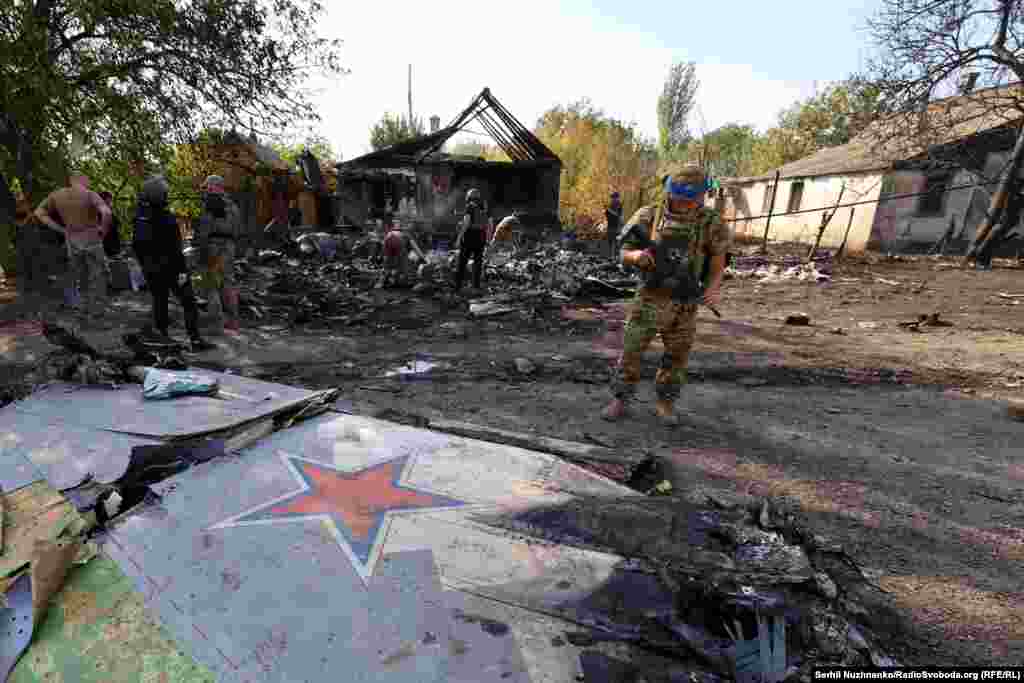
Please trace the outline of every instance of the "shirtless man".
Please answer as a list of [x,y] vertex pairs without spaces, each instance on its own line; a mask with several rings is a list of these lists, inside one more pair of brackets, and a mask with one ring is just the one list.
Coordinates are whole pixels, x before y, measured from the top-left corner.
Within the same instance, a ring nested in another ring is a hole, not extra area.
[[[101,197],[88,189],[89,180],[85,175],[71,174],[69,186],[55,191],[46,197],[35,210],[35,217],[44,225],[65,236],[71,273],[79,289],[85,314],[91,316],[102,316],[102,300],[105,296],[108,274],[103,242],[111,223],[111,211]],[[51,210],[59,216],[65,227],[61,226],[50,217]]]

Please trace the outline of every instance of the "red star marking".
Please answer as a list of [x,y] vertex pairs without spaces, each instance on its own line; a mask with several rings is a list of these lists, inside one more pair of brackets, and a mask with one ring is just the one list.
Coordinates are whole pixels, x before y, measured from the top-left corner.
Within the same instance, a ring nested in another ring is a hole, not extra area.
[[355,540],[366,542],[370,540],[375,525],[382,513],[396,509],[424,508],[438,506],[437,497],[407,489],[399,488],[394,485],[401,468],[393,461],[351,474],[342,474],[336,470],[323,468],[311,463],[302,463],[301,470],[311,484],[310,490],[269,510],[272,514],[291,515],[308,515],[327,514],[342,520]]

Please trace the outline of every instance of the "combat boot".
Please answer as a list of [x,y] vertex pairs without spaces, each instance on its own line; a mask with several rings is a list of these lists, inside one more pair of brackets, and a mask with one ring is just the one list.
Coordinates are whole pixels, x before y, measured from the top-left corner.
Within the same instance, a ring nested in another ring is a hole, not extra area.
[[602,413],[602,418],[609,421],[614,421],[622,418],[627,413],[627,404],[622,400],[615,397],[608,405]]
[[655,406],[655,412],[662,422],[667,425],[672,426],[679,424],[679,419],[674,410],[674,405],[673,401],[665,399],[657,399]]

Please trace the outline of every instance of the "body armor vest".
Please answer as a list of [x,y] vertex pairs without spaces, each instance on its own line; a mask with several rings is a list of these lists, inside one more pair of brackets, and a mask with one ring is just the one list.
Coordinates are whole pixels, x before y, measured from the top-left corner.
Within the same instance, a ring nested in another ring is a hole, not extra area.
[[689,304],[697,303],[702,299],[704,288],[700,279],[703,258],[701,254],[691,254],[691,247],[694,243],[699,244],[703,234],[699,221],[677,220],[663,213],[659,218],[653,245],[655,254],[655,270],[644,274],[644,284],[647,289],[670,290],[672,301]]

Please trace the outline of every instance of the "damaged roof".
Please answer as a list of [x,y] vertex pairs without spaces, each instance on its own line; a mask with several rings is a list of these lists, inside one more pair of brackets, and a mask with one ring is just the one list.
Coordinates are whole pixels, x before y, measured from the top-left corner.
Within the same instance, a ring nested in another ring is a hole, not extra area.
[[337,165],[339,169],[357,167],[388,167],[418,165],[436,157],[445,143],[453,136],[473,121],[477,121],[514,163],[538,162],[561,163],[559,157],[521,123],[493,96],[488,88],[484,88],[451,124],[433,133],[376,151]]
[[[897,114],[877,121],[866,128],[862,133],[845,145],[823,149],[809,156],[777,168],[781,178],[826,176],[886,170],[899,162],[922,157],[934,148],[952,143],[985,132],[1008,126],[1023,119],[1024,84],[1013,84],[933,101],[923,113]],[[760,176],[726,179],[727,184],[738,185],[774,179],[775,171]],[[924,114],[920,135],[908,136],[904,133],[910,116],[916,118]]]

